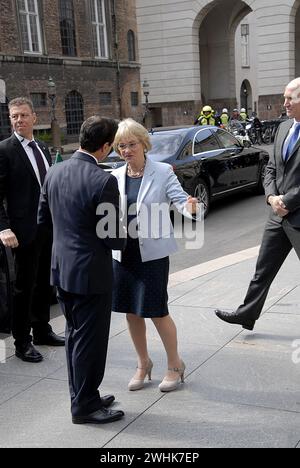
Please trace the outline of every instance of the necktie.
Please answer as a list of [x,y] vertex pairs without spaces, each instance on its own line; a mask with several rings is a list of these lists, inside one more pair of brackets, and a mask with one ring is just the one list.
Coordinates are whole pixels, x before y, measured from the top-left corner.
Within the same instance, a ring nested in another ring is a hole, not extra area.
[[41,185],[43,185],[47,170],[46,172],[46,169],[45,164],[41,153],[37,147],[36,143],[35,141],[31,141],[28,145],[29,146],[32,148],[33,152],[37,165],[40,177]]
[[294,149],[294,148],[298,141],[300,133],[300,123],[297,123],[294,129],[294,131],[291,137],[284,157],[284,161],[287,162],[291,155]]

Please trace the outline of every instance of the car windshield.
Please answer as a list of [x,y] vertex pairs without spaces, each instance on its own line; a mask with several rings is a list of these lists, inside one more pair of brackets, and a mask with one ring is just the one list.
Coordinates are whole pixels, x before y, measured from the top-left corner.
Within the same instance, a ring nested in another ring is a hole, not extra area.
[[[152,156],[152,160],[162,161],[175,154],[179,148],[183,140],[185,135],[173,133],[167,133],[157,132],[157,133],[149,135],[152,147],[148,154],[148,155]],[[120,156],[114,151],[112,151],[103,162],[106,163],[111,163],[120,161]]]
[[173,134],[175,133],[165,134],[159,132],[155,134],[150,134],[150,138],[152,147],[148,154],[151,155],[158,155],[166,158],[176,153],[183,139],[183,135]]
[[104,161],[101,162],[116,162],[120,160],[120,156],[114,151],[110,151],[112,152],[106,157]]
[[244,128],[241,122],[237,120],[231,120],[229,126],[230,128],[239,130]]

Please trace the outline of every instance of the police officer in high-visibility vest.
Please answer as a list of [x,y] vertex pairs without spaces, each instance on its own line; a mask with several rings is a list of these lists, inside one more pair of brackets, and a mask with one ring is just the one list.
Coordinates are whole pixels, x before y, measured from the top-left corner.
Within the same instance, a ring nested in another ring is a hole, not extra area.
[[222,111],[222,113],[220,117],[220,119],[222,126],[227,127],[228,125],[229,119],[229,115],[227,107],[226,109],[225,107]]
[[207,105],[208,106],[204,106],[199,116],[194,123],[202,126],[205,125],[216,125],[217,123],[217,121],[214,115],[214,111],[213,111],[212,107]]
[[248,121],[248,116],[245,108],[242,108],[240,112],[240,116],[243,121],[246,122]]

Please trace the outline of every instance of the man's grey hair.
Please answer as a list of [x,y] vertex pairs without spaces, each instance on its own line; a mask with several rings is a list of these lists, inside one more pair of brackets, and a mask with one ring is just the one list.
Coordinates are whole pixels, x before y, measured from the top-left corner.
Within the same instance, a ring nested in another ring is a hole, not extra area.
[[18,107],[24,105],[28,105],[31,110],[33,114],[34,112],[34,106],[32,100],[26,97],[18,97],[16,98],[15,98],[8,103],[8,106],[9,110],[14,106]]
[[293,101],[296,103],[300,103],[300,77],[298,77],[290,82],[287,86],[287,89],[289,89],[293,91]]

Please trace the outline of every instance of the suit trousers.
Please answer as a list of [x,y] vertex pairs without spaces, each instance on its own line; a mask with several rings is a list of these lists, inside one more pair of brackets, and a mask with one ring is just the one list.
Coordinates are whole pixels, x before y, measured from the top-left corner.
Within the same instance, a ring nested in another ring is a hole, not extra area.
[[111,294],[95,295],[78,295],[69,293],[58,287],[57,297],[66,319],[66,353],[68,369],[69,388],[71,399],[71,412],[73,416],[85,416],[98,410],[102,407],[100,396],[98,389],[103,380],[105,368],[109,335],[111,315]]
[[52,288],[50,285],[50,274],[52,238],[49,232],[42,229],[38,229],[36,239],[28,245],[18,247],[14,252],[16,275],[13,303],[12,332],[15,339],[15,346],[20,348],[31,342],[30,330],[33,329],[33,333],[36,337],[45,335],[52,329],[49,324],[50,316],[50,308]]
[[277,274],[291,250],[294,248],[299,259],[300,259],[300,228],[294,228],[285,218],[282,223],[270,218],[266,226],[256,266],[255,274],[251,282],[243,304],[238,308],[237,313],[246,319],[255,320],[259,318],[266,300],[271,285]]

